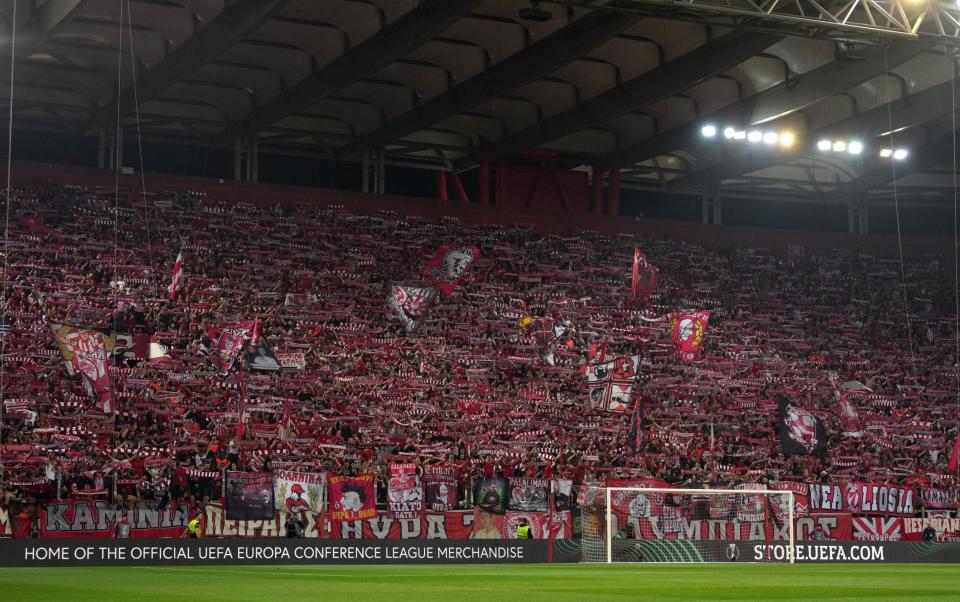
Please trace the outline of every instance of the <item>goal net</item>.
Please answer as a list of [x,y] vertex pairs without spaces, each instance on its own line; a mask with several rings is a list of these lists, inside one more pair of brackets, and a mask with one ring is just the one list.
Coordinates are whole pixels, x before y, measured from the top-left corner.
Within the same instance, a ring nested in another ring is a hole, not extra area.
[[795,533],[793,492],[756,489],[690,489],[623,487],[596,487],[582,502],[582,562],[793,562]]

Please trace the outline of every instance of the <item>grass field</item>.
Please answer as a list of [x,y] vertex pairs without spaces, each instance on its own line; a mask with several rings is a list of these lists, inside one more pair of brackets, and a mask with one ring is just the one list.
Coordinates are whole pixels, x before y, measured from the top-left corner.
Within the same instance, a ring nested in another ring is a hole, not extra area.
[[747,565],[513,565],[382,566],[182,567],[44,569],[0,569],[0,601],[9,602],[41,600],[51,602],[179,600],[194,602],[200,600],[296,602],[317,600],[451,602],[514,600],[526,602],[576,600],[846,600],[960,600],[960,565]]

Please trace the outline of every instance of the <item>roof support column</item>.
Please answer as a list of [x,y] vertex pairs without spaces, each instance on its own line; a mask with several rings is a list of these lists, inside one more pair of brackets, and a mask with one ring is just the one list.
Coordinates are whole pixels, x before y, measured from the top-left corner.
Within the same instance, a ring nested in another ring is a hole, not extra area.
[[484,206],[490,203],[490,163],[485,153],[481,157],[479,171],[479,200]]
[[599,215],[603,213],[604,198],[603,179],[603,173],[601,169],[598,165],[593,165],[592,170],[591,209],[592,213]]
[[448,201],[448,193],[446,173],[444,170],[436,170],[437,196],[440,201]]
[[618,167],[609,172],[609,188],[608,193],[609,197],[608,202],[609,214],[615,216],[620,216],[620,193],[621,189],[620,182],[620,171]]
[[365,193],[380,194],[385,194],[385,154],[383,149],[372,149],[368,147],[364,149],[361,165],[362,172],[361,177],[361,191]]
[[105,169],[107,162],[106,158],[107,148],[107,142],[108,134],[106,124],[101,121],[98,126],[97,133],[97,167],[100,169]]

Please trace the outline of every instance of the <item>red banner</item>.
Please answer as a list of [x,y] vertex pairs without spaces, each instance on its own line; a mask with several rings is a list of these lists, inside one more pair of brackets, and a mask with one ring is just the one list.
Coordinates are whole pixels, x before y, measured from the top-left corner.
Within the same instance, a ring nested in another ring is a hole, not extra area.
[[429,510],[444,512],[454,510],[458,501],[458,490],[456,469],[451,466],[425,466],[424,471],[426,504]]
[[955,542],[960,541],[960,518],[904,518],[899,520],[903,523],[903,539],[910,541],[930,540],[944,542]]
[[900,541],[903,537],[903,519],[892,517],[868,516],[864,517],[859,516],[852,518],[853,524],[853,539],[857,541]]
[[470,245],[452,245],[448,244],[440,247],[433,256],[423,267],[421,274],[442,292],[445,296],[451,294],[460,283],[480,254],[480,248]]
[[634,248],[634,254],[631,284],[631,302],[639,305],[645,303],[655,286],[659,269],[647,261],[645,255],[639,248]]
[[395,519],[409,519],[418,518],[423,514],[424,506],[423,502],[424,492],[417,471],[417,465],[413,463],[394,463],[389,465],[388,498],[388,516]]
[[453,511],[442,513],[428,513],[417,519],[393,519],[381,512],[369,519],[360,521],[330,521],[330,537],[337,539],[470,539],[474,517],[473,511]]
[[249,340],[256,337],[256,321],[243,321],[233,324],[228,324],[219,329],[215,329],[207,333],[208,337],[214,340],[213,346],[210,350],[209,357],[212,364],[219,369],[221,373],[225,374],[230,371],[235,361]]
[[680,358],[683,362],[694,362],[703,344],[709,321],[712,311],[698,311],[696,312],[675,314],[672,319],[672,337]]
[[960,494],[955,490],[951,491],[932,488],[924,488],[920,490],[920,497],[924,507],[930,509],[951,509],[960,507]]
[[135,538],[169,538],[182,536],[189,520],[189,508],[185,505],[170,504],[158,511],[154,504],[138,503],[128,511],[112,509],[105,502],[76,500],[48,504],[39,509],[39,523],[41,538],[110,538],[115,537],[116,526],[126,514],[130,527],[130,537]]
[[553,513],[508,511],[502,522],[502,538],[507,539],[517,539],[517,527],[522,519],[529,525],[533,539],[569,539],[572,535],[572,522],[571,513],[567,511]]
[[374,475],[360,475],[352,477],[328,474],[328,494],[330,505],[330,516],[332,521],[349,521],[367,519],[376,516],[374,480]]

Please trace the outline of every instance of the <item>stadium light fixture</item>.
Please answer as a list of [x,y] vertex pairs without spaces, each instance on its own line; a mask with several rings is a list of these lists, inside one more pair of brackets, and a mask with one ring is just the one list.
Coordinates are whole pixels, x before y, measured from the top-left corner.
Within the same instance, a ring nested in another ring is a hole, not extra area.
[[857,155],[861,154],[863,150],[863,146],[861,142],[857,141],[853,141],[848,144],[847,151],[853,155]]
[[747,137],[747,133],[744,131],[740,130],[735,132],[734,137],[735,140],[745,140]]
[[764,133],[763,138],[763,143],[770,145],[775,145],[779,139],[779,135],[775,132],[770,132]]
[[893,150],[889,148],[884,148],[880,150],[879,155],[882,158],[890,158],[893,154]]
[[820,151],[829,151],[832,146],[831,140],[819,140],[817,147]]
[[796,137],[793,131],[787,130],[780,133],[779,138],[780,145],[785,148],[789,148],[793,147],[796,141]]
[[717,135],[717,130],[715,126],[711,125],[706,125],[702,127],[701,132],[702,136],[706,138],[713,138]]
[[763,133],[758,130],[753,130],[748,133],[747,137],[748,141],[752,143],[756,143],[760,142],[763,138]]
[[832,148],[833,152],[846,152],[847,146],[845,142],[841,140],[833,141]]
[[906,159],[909,153],[906,149],[896,149],[893,153],[894,160],[901,160]]
[[731,140],[729,139],[734,139],[736,132],[735,128],[731,127],[727,127],[723,130],[723,134],[726,139]]

